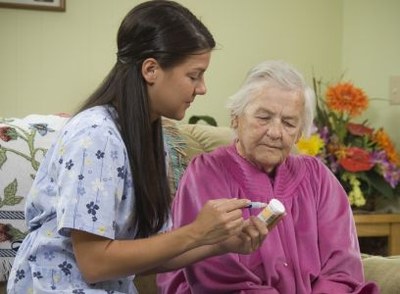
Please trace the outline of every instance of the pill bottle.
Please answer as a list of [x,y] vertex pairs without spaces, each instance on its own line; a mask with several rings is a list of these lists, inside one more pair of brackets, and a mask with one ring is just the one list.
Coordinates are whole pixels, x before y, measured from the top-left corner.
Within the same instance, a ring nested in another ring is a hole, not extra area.
[[278,200],[276,199],[272,199],[268,204],[268,206],[263,209],[259,214],[257,217],[261,220],[266,223],[268,229],[271,230],[285,214],[285,208],[283,204]]

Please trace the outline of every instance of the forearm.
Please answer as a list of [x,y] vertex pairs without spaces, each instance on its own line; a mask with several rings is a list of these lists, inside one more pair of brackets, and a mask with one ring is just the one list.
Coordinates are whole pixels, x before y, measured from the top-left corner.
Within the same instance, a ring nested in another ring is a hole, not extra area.
[[166,272],[182,268],[186,266],[209,257],[219,255],[224,253],[219,247],[218,245],[206,245],[192,249],[173,258],[169,260],[160,266],[150,270],[146,273],[155,273]]
[[[143,239],[131,240],[112,240],[103,238],[98,236],[77,231],[73,231],[74,249],[80,269],[87,282],[92,283],[109,279],[141,273],[155,268],[159,268],[171,259],[191,250],[200,245],[197,237],[193,232],[190,225],[179,229],[166,233]],[[179,258],[168,267],[178,266],[187,262],[197,260],[206,254],[207,250],[202,249],[192,259],[190,254],[183,254],[184,258]]]
[[[219,199],[207,202],[196,217],[195,221],[170,232],[144,239],[132,240],[112,240],[82,231],[73,230],[71,236],[75,255],[80,269],[87,282],[91,283],[144,272],[161,266],[169,260],[197,247],[209,244],[216,244],[230,237],[239,234],[243,227],[242,208],[247,205],[248,200],[242,199]],[[189,253],[171,265],[179,266],[198,259],[210,253],[209,249],[213,247],[205,247],[192,256]]]
[[252,217],[247,221],[246,221],[242,231],[236,235],[218,243],[211,245],[205,245],[192,249],[170,260],[161,266],[155,269],[156,272],[161,272],[174,270],[188,265],[212,256],[221,255],[228,253],[249,254],[253,252],[259,248],[267,235],[268,231],[264,223],[256,218]]

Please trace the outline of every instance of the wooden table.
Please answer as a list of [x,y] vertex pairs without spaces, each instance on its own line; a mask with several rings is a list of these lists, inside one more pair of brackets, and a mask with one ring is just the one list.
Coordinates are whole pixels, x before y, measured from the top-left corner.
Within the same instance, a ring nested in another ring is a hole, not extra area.
[[388,237],[388,255],[400,255],[400,214],[354,214],[354,219],[355,219],[358,237]]

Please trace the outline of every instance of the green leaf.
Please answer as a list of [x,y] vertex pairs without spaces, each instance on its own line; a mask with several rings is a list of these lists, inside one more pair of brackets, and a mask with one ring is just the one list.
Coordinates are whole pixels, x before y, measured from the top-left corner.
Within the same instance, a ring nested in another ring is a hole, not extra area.
[[25,238],[28,233],[29,232],[23,232],[20,230],[16,228],[11,225],[9,225],[9,229],[8,234],[12,237],[11,239],[12,243],[13,241],[22,240]]
[[6,135],[10,137],[12,140],[16,140],[18,138],[18,134],[15,128],[10,128],[6,131]]
[[3,164],[7,161],[6,150],[0,147],[0,169],[2,168]]
[[11,183],[4,188],[4,198],[2,202],[2,206],[4,205],[13,206],[19,204],[23,199],[24,198],[20,196],[16,196],[18,185],[17,179],[14,179]]
[[1,204],[5,205],[12,206],[19,204],[24,198],[24,197],[19,196],[16,196],[7,198],[5,196],[3,203]]
[[383,177],[372,170],[367,173],[360,173],[358,176],[365,181],[369,183],[372,187],[374,189],[380,194],[378,195],[371,195],[374,196],[382,196],[386,198],[392,198],[394,197],[393,188],[387,183]]
[[17,190],[18,186],[17,179],[14,179],[13,181],[4,188],[4,199],[15,197]]
[[13,181],[4,188],[4,198],[2,202],[2,206],[4,205],[13,206],[18,204],[22,201],[24,197],[18,196],[16,196],[16,193],[18,188],[18,184],[17,179],[14,179]]

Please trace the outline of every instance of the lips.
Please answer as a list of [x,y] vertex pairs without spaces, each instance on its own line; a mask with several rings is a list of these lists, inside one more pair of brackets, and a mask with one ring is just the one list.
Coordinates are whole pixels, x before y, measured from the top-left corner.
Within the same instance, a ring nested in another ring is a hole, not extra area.
[[282,147],[281,146],[277,146],[268,144],[261,144],[264,146],[271,149],[282,149]]

